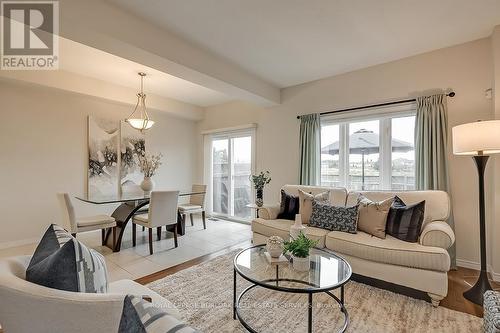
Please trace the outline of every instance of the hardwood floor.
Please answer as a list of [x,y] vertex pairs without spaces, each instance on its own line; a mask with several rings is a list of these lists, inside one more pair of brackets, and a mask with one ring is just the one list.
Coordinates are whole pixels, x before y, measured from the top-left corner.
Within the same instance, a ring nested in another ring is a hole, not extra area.
[[[457,270],[448,272],[448,278],[449,282],[448,287],[448,296],[442,300],[440,305],[447,308],[458,311],[471,314],[480,317],[483,315],[482,307],[470,302],[463,297],[462,293],[470,288],[474,284],[479,273],[475,270],[461,267]],[[173,274],[180,271],[210,260],[216,257],[230,252],[239,248],[244,248],[252,244],[248,241],[243,243],[225,248],[217,252],[205,255],[166,269],[135,280],[137,283],[146,284]],[[492,282],[490,279],[493,288],[500,291],[500,283]]]

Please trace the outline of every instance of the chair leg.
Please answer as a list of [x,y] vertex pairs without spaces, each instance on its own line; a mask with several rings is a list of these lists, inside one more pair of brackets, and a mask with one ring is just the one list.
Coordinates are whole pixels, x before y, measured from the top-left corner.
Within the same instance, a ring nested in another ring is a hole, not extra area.
[[190,213],[189,216],[190,216],[191,226],[194,226],[193,218],[193,214]]
[[77,234],[75,233],[71,233],[71,234],[75,239],[77,236]]
[[113,241],[112,245],[114,250],[116,243],[116,236],[117,228],[116,226],[112,228],[113,237],[112,241]]
[[203,228],[206,229],[206,219],[205,212],[203,209],[202,214]]
[[101,230],[101,241],[103,246],[105,245],[105,241],[106,229],[104,228],[102,229]]
[[132,241],[134,248],[136,245],[136,224],[134,223],[132,223]]
[[157,239],[158,241],[161,240],[161,227],[157,227]]
[[178,236],[177,227],[175,224],[174,229],[174,245],[176,249],[178,246]]
[[152,230],[152,228],[148,228],[149,238],[149,251],[151,256],[153,254],[153,250],[152,233],[153,228]]

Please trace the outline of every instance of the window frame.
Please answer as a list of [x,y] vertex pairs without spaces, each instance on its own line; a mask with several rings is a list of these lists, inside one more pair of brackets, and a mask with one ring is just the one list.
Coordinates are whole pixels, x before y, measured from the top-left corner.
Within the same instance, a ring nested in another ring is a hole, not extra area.
[[[378,190],[391,190],[392,184],[392,149],[391,145],[392,133],[392,119],[405,117],[416,116],[416,102],[409,102],[396,105],[364,109],[359,111],[353,111],[322,116],[320,120],[320,124],[321,130],[324,126],[339,125],[339,176],[340,186],[348,188],[349,170],[349,156],[348,149],[349,127],[349,123],[378,120],[379,122],[379,139],[380,149],[379,153],[380,173],[379,172],[380,181]],[[320,166],[319,182],[322,186],[321,170]],[[319,164],[321,165],[321,153]],[[320,147],[322,146],[320,141]]]

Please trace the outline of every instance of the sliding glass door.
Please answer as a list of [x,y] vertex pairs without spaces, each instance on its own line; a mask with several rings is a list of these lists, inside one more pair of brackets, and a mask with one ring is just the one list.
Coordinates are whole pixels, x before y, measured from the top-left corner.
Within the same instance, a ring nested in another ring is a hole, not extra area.
[[235,218],[248,219],[252,218],[252,211],[246,205],[252,202],[253,192],[249,177],[252,174],[254,162],[253,154],[254,138],[253,131],[246,130],[227,133],[212,134],[208,137],[210,141],[207,147],[210,149],[209,158],[205,166],[210,168],[209,172],[204,173],[210,177],[208,181],[212,187],[209,191],[212,212],[215,215],[221,215]]

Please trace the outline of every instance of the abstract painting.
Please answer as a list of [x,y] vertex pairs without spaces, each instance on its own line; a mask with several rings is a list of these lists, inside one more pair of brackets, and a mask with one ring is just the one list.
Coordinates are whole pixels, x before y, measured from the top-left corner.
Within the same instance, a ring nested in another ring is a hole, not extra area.
[[137,156],[145,154],[145,137],[143,133],[133,128],[127,123],[125,121],[121,121],[121,138],[120,147],[121,151],[120,180],[121,190],[122,194],[140,191],[140,184],[144,178],[137,164]]
[[116,122],[111,121],[95,117],[88,116],[88,150],[89,154],[88,175],[88,196],[105,195],[115,195],[119,189],[118,185],[119,173],[118,159],[119,145],[119,129]]

